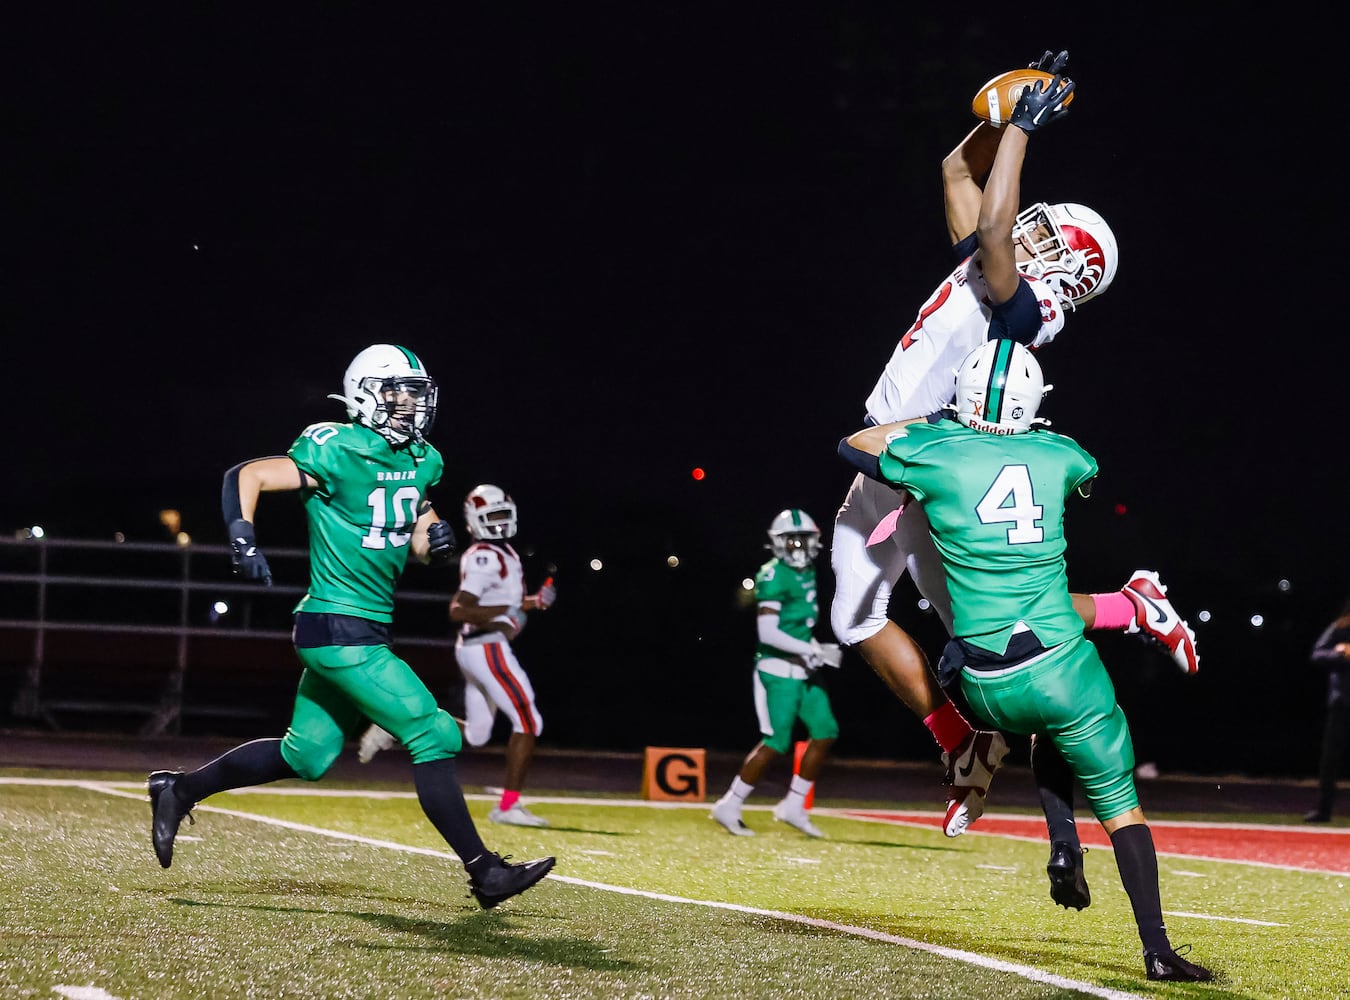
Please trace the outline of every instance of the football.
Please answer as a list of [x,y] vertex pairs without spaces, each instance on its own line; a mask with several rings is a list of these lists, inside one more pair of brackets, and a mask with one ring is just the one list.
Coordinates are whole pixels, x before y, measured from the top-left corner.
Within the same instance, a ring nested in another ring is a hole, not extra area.
[[[972,100],[972,110],[977,117],[999,127],[1009,120],[1024,89],[1036,81],[1043,81],[1047,87],[1054,78],[1053,74],[1033,68],[1022,68],[1003,73],[988,81],[977,93]],[[1071,93],[1064,103],[1064,107],[1070,107],[1076,95]]]

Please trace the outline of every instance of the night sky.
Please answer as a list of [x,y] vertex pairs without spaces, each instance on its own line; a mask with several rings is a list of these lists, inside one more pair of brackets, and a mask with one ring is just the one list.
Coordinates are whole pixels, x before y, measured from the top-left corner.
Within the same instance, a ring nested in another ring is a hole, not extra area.
[[[220,474],[241,459],[284,452],[306,424],[344,414],[330,400],[352,355],[371,342],[396,342],[417,350],[442,388],[434,441],[448,460],[436,507],[458,527],[461,497],[477,482],[498,482],[516,497],[532,581],[556,569],[559,607],[522,639],[521,656],[562,739],[608,741],[554,707],[586,677],[614,690],[676,676],[690,693],[672,701],[686,721],[661,735],[748,748],[756,738],[748,688],[754,625],[738,586],[766,558],[764,530],[779,508],[801,505],[828,529],[852,475],[835,454],[898,337],[949,266],[938,163],[974,123],[968,101],[985,79],[1052,49],[1069,48],[1079,95],[1067,120],[1032,137],[1022,200],[1081,201],[1107,217],[1121,246],[1122,265],[1110,292],[1079,311],[1040,360],[1055,389],[1041,411],[1100,460],[1097,495],[1069,512],[1070,582],[1077,590],[1114,590],[1138,566],[1157,568],[1199,633],[1203,675],[1189,685],[1119,647],[1152,688],[1121,687],[1136,720],[1158,704],[1251,726],[1321,717],[1320,682],[1306,665],[1307,648],[1350,590],[1344,480],[1347,346],[1336,286],[1346,216],[1335,57],[1315,25],[1224,24],[1066,10],[1031,16],[822,5],[807,14],[769,5],[642,4],[392,15],[385,5],[155,7],[16,22],[8,40],[8,173],[3,299],[12,424],[0,531],[41,523],[54,537],[164,539],[157,511],[173,506],[198,542],[221,544]],[[883,693],[859,659],[839,679],[844,732],[873,731],[855,750],[893,749],[891,723],[924,752],[925,733],[898,708],[876,724],[845,714]],[[258,517],[261,545],[301,545],[304,525],[291,498],[267,497]],[[906,612],[935,656],[941,638]],[[1271,620],[1261,635],[1245,625],[1253,611]]]

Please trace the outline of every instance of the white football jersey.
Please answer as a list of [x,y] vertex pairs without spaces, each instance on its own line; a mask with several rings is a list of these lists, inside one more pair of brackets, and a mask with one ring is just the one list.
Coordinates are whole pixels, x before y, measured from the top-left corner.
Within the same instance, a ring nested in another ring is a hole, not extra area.
[[[460,559],[460,589],[476,595],[481,606],[504,606],[519,609],[524,597],[523,567],[519,556],[511,546],[503,542],[493,543],[477,541],[464,551]],[[478,627],[465,623],[460,630],[463,635],[478,632]]]
[[[978,252],[962,261],[928,299],[911,327],[900,340],[866,403],[866,414],[878,425],[928,415],[954,400],[956,370],[968,354],[985,341],[992,314]],[[1040,305],[1041,326],[1030,346],[1037,349],[1052,340],[1064,325],[1064,312],[1052,290],[1043,282],[1024,275]]]

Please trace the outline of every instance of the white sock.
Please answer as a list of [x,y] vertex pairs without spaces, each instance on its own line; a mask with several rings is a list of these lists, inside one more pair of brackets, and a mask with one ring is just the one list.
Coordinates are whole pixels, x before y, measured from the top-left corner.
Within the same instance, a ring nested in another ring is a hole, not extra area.
[[738,776],[733,781],[728,791],[728,795],[743,804],[752,792],[755,786],[746,783]]
[[814,786],[814,782],[806,780],[799,775],[794,775],[791,780],[788,794],[785,801],[792,808],[805,810],[805,799]]

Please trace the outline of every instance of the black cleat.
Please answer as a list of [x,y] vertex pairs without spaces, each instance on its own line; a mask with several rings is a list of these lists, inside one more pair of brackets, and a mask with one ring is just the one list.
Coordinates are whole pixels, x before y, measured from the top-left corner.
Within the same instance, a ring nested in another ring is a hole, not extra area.
[[1323,810],[1319,808],[1309,812],[1303,818],[1303,822],[1308,823],[1329,823],[1332,817],[1329,810]]
[[1053,900],[1066,909],[1071,907],[1080,911],[1090,905],[1090,893],[1083,868],[1083,855],[1086,851],[1067,842],[1060,841],[1052,843],[1052,851],[1046,868],[1050,881],[1050,893]]
[[155,852],[162,867],[168,869],[172,862],[174,843],[179,827],[184,816],[188,817],[190,823],[196,823],[190,812],[195,803],[184,805],[174,789],[184,772],[160,770],[150,773],[148,780],[148,788],[153,819],[152,826],[152,840]]
[[[1187,961],[1174,951],[1163,952],[1144,952],[1144,958],[1148,980],[1152,981],[1207,982],[1214,979],[1214,974],[1208,969]],[[1190,945],[1182,945],[1182,951],[1189,953]]]
[[530,888],[546,876],[556,863],[552,856],[513,865],[495,854],[489,854],[495,862],[487,871],[470,877],[470,891],[483,909],[489,909]]

